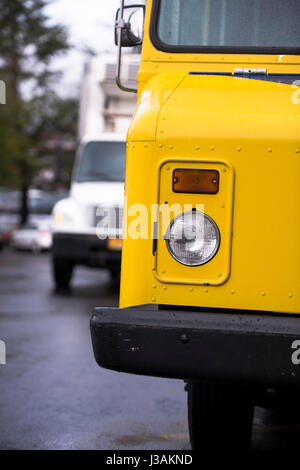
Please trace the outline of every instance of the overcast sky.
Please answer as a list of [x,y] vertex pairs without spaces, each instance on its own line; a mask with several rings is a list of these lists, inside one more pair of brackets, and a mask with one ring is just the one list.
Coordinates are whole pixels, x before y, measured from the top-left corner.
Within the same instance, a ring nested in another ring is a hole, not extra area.
[[114,24],[116,11],[120,4],[120,0],[52,0],[46,10],[47,15],[50,17],[51,22],[64,24],[68,28],[70,41],[74,48],[72,51],[53,61],[53,68],[64,72],[64,76],[58,88],[59,92],[64,95],[77,94],[84,61],[84,53],[82,52],[86,47],[91,48],[97,52],[111,52],[116,53],[116,49],[114,45],[113,35]]

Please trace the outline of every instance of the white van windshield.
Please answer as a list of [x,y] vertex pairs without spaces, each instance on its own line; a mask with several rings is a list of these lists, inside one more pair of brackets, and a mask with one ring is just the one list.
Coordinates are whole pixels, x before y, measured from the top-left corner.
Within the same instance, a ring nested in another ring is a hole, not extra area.
[[77,179],[78,182],[99,182],[104,181],[115,182],[123,182],[125,175],[125,166],[126,146],[126,142],[109,142],[95,141],[93,142],[89,142],[84,148],[82,157],[80,161]]

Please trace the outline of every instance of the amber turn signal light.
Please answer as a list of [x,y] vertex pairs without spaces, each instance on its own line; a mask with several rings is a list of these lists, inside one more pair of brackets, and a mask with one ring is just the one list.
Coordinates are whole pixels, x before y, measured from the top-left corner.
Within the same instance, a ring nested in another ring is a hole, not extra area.
[[219,172],[215,170],[182,169],[175,169],[173,172],[172,188],[174,192],[183,193],[213,194],[217,193],[219,189]]

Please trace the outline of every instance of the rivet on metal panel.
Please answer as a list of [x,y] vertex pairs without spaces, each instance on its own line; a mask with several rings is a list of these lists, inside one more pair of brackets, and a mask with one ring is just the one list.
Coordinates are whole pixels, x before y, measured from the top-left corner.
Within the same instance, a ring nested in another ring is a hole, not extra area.
[[165,286],[163,286],[163,290],[167,290],[167,287]]
[[266,296],[266,293],[264,292],[263,291],[261,295],[263,296]]
[[146,148],[148,148],[148,145],[146,144],[143,146]]
[[242,150],[241,147],[238,147],[237,150],[239,152]]
[[199,150],[199,146],[197,146],[196,145],[195,150]]
[[164,146],[161,144],[159,144],[159,148],[162,148]]
[[208,289],[206,287],[204,290],[205,293],[208,293]]
[[293,294],[289,294],[289,298],[293,298]]
[[299,153],[299,149],[296,149],[296,153],[298,154]]
[[235,291],[233,290],[231,290],[231,294],[234,295],[235,293]]
[[192,292],[193,292],[194,289],[193,288],[189,288],[189,291]]
[[155,302],[156,300],[157,299],[153,297],[152,300],[152,302]]
[[209,149],[212,151],[216,150],[215,149],[215,147],[213,146]]
[[169,149],[173,150],[172,149],[174,148],[173,145],[169,145]]
[[157,287],[154,283],[152,286],[153,290],[154,289]]
[[225,168],[223,168],[222,171],[224,173],[228,170]]
[[167,172],[170,168],[169,166],[166,166],[166,167]]
[[269,148],[268,151],[270,154],[272,152],[272,148]]
[[223,208],[225,208],[225,204],[224,203],[220,206]]

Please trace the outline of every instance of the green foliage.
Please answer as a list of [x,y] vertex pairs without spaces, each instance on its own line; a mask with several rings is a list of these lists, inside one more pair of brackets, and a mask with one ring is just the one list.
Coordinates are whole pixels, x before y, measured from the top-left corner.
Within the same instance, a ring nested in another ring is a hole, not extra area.
[[[78,111],[78,100],[74,98],[61,98],[51,91],[47,91],[44,95],[36,97],[31,101],[27,123],[31,130],[35,131],[34,138],[37,143],[36,150],[36,170],[39,171],[45,168],[51,168],[56,167],[57,163],[56,159],[59,146],[64,145],[68,148],[63,148],[63,157],[61,163],[61,183],[65,186],[69,186],[75,155],[75,141],[74,137],[77,133]],[[52,144],[56,145],[54,149],[48,146]],[[70,148],[65,144],[71,144]]]
[[58,96],[51,90],[46,90],[44,94],[33,98],[28,105],[28,118],[27,120],[28,132],[37,138],[41,135],[45,136],[54,135],[58,137],[73,137],[77,132],[78,110],[78,100],[74,98],[62,98]]
[[[48,115],[47,98],[50,94],[49,85],[52,75],[49,66],[52,58],[58,54],[65,52],[69,47],[66,30],[63,26],[50,24],[44,10],[49,2],[45,0],[0,0],[0,79],[5,81],[7,89],[6,105],[0,105],[0,185],[10,185],[22,187],[28,187],[35,171],[35,149],[39,142],[40,134],[45,128]],[[31,100],[24,99],[24,87],[31,90]]]

